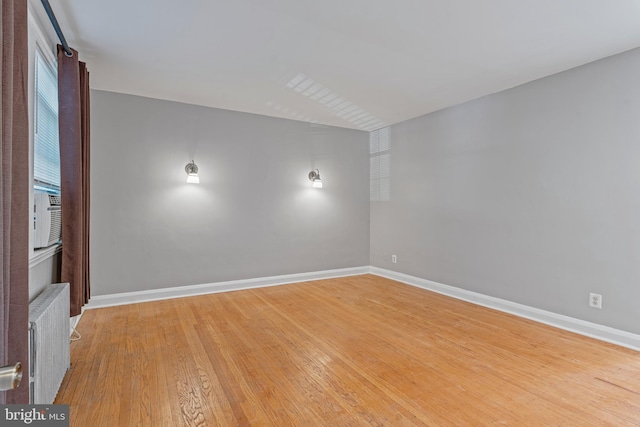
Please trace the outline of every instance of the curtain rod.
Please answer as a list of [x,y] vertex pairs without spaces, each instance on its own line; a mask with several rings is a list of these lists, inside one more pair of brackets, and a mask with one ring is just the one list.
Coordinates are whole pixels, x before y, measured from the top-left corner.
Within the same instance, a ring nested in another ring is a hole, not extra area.
[[57,20],[48,0],[41,0],[43,6],[55,31],[66,54],[69,57],[73,56],[73,53],[70,48],[61,30]]

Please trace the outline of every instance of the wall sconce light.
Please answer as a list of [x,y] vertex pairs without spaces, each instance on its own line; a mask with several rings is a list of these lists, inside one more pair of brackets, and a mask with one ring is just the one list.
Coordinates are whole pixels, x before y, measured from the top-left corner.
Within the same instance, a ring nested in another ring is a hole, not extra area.
[[185,171],[187,174],[187,183],[192,183],[199,184],[198,169],[197,165],[195,164],[193,160],[185,166]]
[[323,186],[321,178],[318,169],[313,169],[315,170],[310,171],[308,175],[309,180],[312,182],[312,187],[315,188],[322,188]]

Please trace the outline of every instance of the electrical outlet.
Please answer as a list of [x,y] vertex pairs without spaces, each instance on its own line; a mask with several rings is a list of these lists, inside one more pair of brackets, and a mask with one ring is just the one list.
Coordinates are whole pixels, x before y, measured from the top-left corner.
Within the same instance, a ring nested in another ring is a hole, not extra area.
[[602,307],[602,294],[590,293],[589,296],[589,306],[595,308],[601,309]]
[[392,263],[397,263],[397,255],[393,254],[391,257],[392,261]]

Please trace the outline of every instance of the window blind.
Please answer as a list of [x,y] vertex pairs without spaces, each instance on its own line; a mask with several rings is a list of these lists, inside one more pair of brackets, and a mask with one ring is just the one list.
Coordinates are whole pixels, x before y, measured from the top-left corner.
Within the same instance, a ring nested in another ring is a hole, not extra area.
[[35,76],[34,141],[34,186],[41,188],[60,190],[60,163],[58,121],[58,89],[57,78],[52,67],[46,62],[40,53],[36,49],[35,61],[36,65]]

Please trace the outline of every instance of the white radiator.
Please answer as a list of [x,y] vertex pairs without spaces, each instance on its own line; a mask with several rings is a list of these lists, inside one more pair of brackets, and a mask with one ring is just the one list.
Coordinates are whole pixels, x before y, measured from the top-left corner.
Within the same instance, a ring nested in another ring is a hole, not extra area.
[[29,305],[30,367],[29,383],[30,387],[30,404],[53,404],[64,376],[70,365],[70,339],[69,335],[70,301],[69,283],[48,285]]

